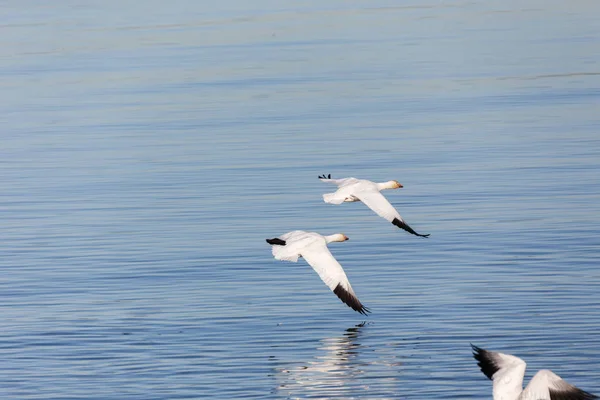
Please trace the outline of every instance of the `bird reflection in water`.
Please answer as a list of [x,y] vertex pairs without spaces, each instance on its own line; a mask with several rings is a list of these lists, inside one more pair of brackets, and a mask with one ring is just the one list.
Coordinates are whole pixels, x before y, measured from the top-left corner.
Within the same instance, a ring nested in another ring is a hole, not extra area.
[[282,367],[276,368],[276,377],[277,383],[276,392],[289,398],[296,398],[300,396],[304,398],[343,398],[369,392],[369,385],[376,382],[378,378],[388,380],[396,380],[396,378],[388,376],[384,377],[371,375],[374,364],[389,370],[391,364],[396,367],[400,365],[399,363],[388,363],[384,354],[376,354],[376,350],[360,343],[366,324],[364,322],[345,330],[342,336],[320,339],[317,349],[320,353],[313,360],[288,368]]

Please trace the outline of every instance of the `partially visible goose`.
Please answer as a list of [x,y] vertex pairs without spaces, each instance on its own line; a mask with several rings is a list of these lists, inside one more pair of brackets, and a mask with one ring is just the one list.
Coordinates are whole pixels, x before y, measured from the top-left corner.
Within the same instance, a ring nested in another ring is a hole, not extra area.
[[523,391],[523,380],[527,363],[517,357],[497,352],[488,351],[472,345],[473,355],[482,371],[493,383],[493,400],[582,400],[597,399],[598,397],[582,390],[568,383],[549,370],[539,370]]
[[414,235],[427,238],[430,234],[420,234],[413,230],[403,219],[397,211],[379,191],[386,189],[395,189],[404,187],[400,183],[394,180],[381,183],[377,183],[367,180],[357,179],[352,177],[341,179],[332,179],[330,174],[327,176],[318,176],[321,181],[335,184],[339,187],[336,192],[323,195],[324,202],[332,204],[340,204],[344,202],[350,202],[361,201],[378,215],[387,220],[396,226]]
[[349,238],[342,234],[337,234],[326,236],[313,232],[306,232],[297,230],[285,234],[279,237],[265,240],[272,245],[272,252],[275,259],[286,261],[297,262],[299,257],[303,257],[307,262],[311,266],[330,289],[346,304],[354,310],[365,315],[369,312],[368,308],[362,305],[355,294],[342,267],[329,251],[327,244],[333,242],[343,242]]

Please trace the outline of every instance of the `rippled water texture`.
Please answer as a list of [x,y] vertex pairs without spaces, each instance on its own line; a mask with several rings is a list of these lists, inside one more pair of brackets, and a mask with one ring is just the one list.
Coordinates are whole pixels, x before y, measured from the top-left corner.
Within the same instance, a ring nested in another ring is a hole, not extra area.
[[[0,308],[0,397],[8,399],[454,399],[491,399],[491,385],[471,357],[469,343],[521,356],[528,362],[527,380],[540,368],[550,368],[576,386],[600,395],[600,225],[600,7],[598,1],[372,2],[310,1],[295,4],[270,1],[54,2],[8,0],[0,4],[0,111],[2,126],[0,153]],[[351,241],[330,244],[362,302],[374,312],[366,319],[340,302],[303,260],[296,264],[274,261],[265,240],[294,229],[347,234]],[[320,196],[333,188],[316,179],[321,173],[403,183],[404,188],[385,194],[415,230],[432,235],[424,240],[397,229],[359,203],[326,205]]]

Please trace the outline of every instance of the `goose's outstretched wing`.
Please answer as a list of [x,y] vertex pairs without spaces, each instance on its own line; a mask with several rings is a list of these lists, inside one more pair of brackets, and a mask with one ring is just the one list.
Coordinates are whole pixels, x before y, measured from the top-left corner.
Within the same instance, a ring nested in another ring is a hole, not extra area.
[[331,178],[331,174],[325,175],[326,174],[319,176],[319,179],[323,182],[336,184],[339,187],[346,186],[352,184],[357,183],[360,181],[357,179],[352,177],[339,179],[333,179]]
[[532,379],[523,392],[521,396],[526,399],[553,400],[586,400],[597,399],[598,397],[590,393],[584,391],[570,384],[549,370],[540,370]]
[[521,359],[517,357],[497,352],[487,351],[471,344],[473,351],[473,357],[478,361],[478,365],[486,377],[493,381],[493,391],[494,399],[507,398],[517,398],[522,391],[523,380],[526,367],[526,363]]
[[396,226],[414,235],[422,237],[428,237],[430,234],[420,234],[413,230],[402,218],[398,212],[378,190],[373,189],[369,190],[362,190],[352,193],[368,207],[381,217],[387,220]]
[[338,297],[343,302],[354,310],[362,314],[366,315],[369,311],[359,300],[354,292],[346,275],[342,267],[330,252],[325,244],[315,243],[302,250],[301,255],[316,272],[323,281]]

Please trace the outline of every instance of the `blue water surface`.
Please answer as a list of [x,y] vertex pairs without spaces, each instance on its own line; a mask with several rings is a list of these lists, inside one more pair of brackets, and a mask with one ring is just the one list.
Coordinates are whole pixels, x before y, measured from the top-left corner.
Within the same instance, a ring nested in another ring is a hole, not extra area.
[[[26,2],[10,0],[1,4],[0,89],[1,140],[0,151],[0,312],[0,396],[7,399],[491,399],[491,385],[472,359],[469,343],[523,357],[528,363],[527,380],[539,369],[549,368],[571,383],[600,396],[600,116],[600,4],[593,1],[468,2],[308,1],[296,4],[271,1],[171,2]],[[365,318],[341,303],[303,260],[296,264],[275,261],[265,240],[295,229],[346,234],[352,240],[330,246],[371,315]],[[397,179],[405,188],[385,194],[415,230],[432,235],[424,239],[402,232],[357,202],[335,206],[323,203],[321,195],[335,189],[316,178],[323,173],[382,181]]]

